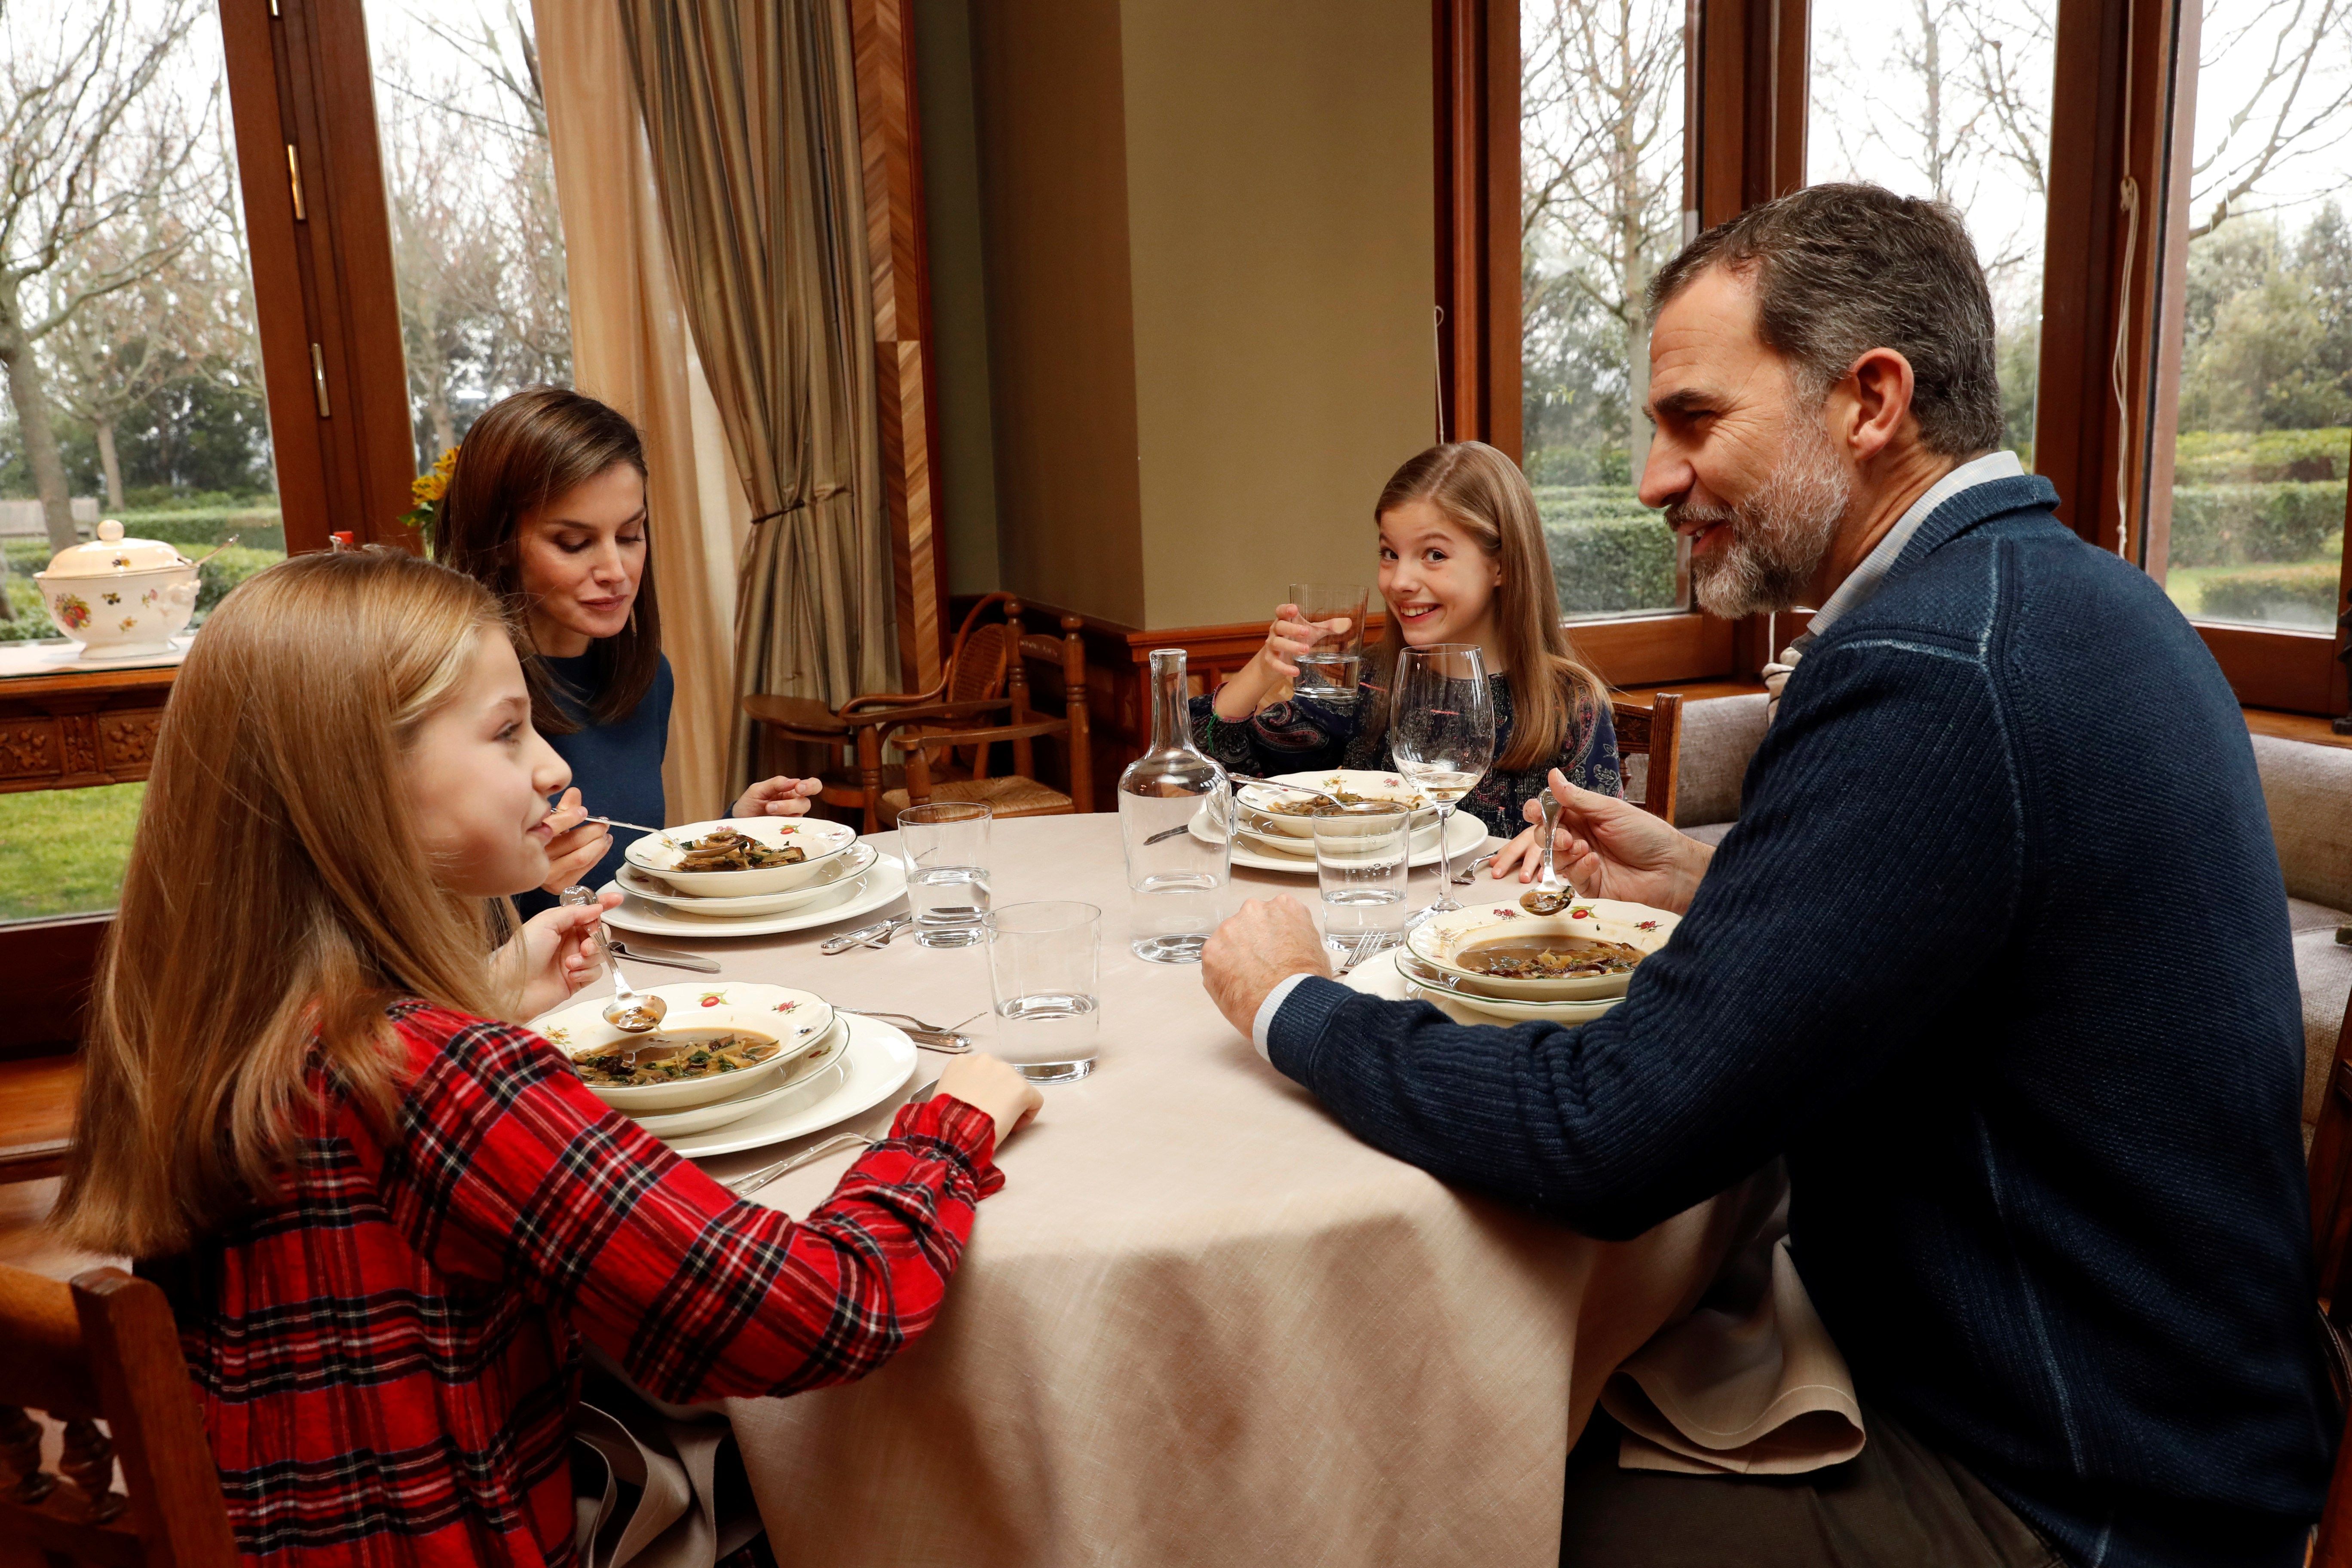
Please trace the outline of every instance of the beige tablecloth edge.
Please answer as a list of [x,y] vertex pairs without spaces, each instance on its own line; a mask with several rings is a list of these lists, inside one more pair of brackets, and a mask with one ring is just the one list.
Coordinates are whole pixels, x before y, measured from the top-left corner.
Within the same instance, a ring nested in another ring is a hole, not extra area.
[[[1760,1225],[1736,1241],[1718,1274],[1690,1313],[1662,1329],[1609,1377],[1599,1398],[1601,1407],[1628,1430],[1620,1447],[1621,1467],[1696,1474],[1797,1474],[1844,1462],[1859,1455],[1866,1436],[1850,1371],[1811,1302],[1788,1246],[1784,1175],[1777,1203],[1768,1198]],[[1402,1000],[1405,984],[1390,963],[1378,959],[1342,982],[1368,994]],[[1426,997],[1458,1023],[1490,1026],[1493,1021],[1434,996]]]

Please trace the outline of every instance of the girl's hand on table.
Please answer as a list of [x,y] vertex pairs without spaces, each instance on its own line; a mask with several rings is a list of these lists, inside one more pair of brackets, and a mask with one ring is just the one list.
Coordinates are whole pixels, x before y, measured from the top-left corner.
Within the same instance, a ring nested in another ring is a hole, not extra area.
[[731,817],[793,816],[808,813],[810,798],[821,793],[823,782],[817,778],[798,779],[779,775],[753,784],[732,806],[727,815]]
[[621,903],[621,894],[614,889],[603,893],[595,905],[560,906],[530,918],[499,951],[497,959],[513,986],[520,1020],[536,1016],[560,1005],[601,972],[603,962],[594,940],[594,931],[604,911]]
[[[1549,773],[1549,786],[1561,809],[1555,846],[1555,868],[1581,896],[1638,902],[1678,913],[1685,911],[1713,856],[1713,848],[1684,834],[1636,804],[1571,785],[1556,768]],[[1488,873],[1498,881],[1516,870],[1521,882],[1532,882],[1540,866],[1539,827],[1529,827],[1497,853]],[[1524,809],[1530,821],[1539,821],[1539,805],[1531,800]]]
[[564,889],[582,882],[603,859],[611,847],[610,829],[601,822],[590,822],[578,788],[567,789],[548,818],[555,832],[546,847],[550,868],[548,879],[540,885],[544,891],[560,895]]
[[1304,620],[1297,605],[1286,603],[1279,606],[1265,644],[1244,668],[1225,681],[1214,696],[1213,709],[1218,718],[1233,723],[1247,718],[1289,689],[1296,679],[1298,659],[1311,650],[1319,637],[1346,632],[1353,623],[1345,616],[1321,623]]
[[1010,1136],[1034,1118],[1043,1106],[1043,1096],[1037,1088],[1000,1058],[985,1054],[959,1055],[942,1071],[934,1093],[953,1098],[989,1115],[995,1124],[995,1146],[1000,1152]]

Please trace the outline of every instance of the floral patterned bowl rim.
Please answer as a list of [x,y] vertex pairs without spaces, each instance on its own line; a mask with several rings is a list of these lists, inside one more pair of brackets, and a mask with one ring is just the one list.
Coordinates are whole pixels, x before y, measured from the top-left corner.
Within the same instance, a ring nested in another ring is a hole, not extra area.
[[1591,1000],[1626,994],[1631,973],[1545,980],[1503,979],[1465,969],[1457,962],[1464,951],[1494,940],[1540,935],[1579,936],[1628,943],[1648,953],[1664,946],[1680,920],[1675,914],[1634,902],[1580,899],[1559,915],[1533,916],[1512,901],[1484,902],[1430,919],[1407,934],[1407,948],[1413,955],[1476,994],[1509,1000],[1528,1001]]
[[[786,891],[810,883],[834,857],[842,854],[859,839],[855,826],[807,816],[787,818],[716,819],[667,828],[667,845],[659,835],[645,834],[625,847],[625,861],[661,878],[682,893],[711,897],[747,897]],[[796,864],[756,869],[689,872],[674,868],[684,852],[675,847],[722,827],[732,828],[775,848],[798,844],[807,857]]]
[[[662,1032],[693,1028],[743,1029],[773,1036],[784,1046],[776,1055],[745,1070],[669,1083],[624,1087],[586,1086],[605,1105],[630,1114],[682,1110],[751,1092],[782,1074],[784,1067],[821,1046],[835,1016],[830,1004],[812,993],[776,985],[739,982],[721,984],[677,984],[652,987],[643,994],[660,996],[667,1006]],[[603,1019],[602,1011],[610,996],[601,994],[535,1018],[530,1025],[571,1059],[597,1053],[629,1037]]]
[[[1412,816],[1416,827],[1435,820],[1436,811],[1417,786],[1396,773],[1344,769],[1269,775],[1275,783],[1300,784],[1321,790],[1348,793],[1365,798],[1415,803]],[[1244,784],[1237,793],[1241,805],[1252,808],[1248,826],[1261,837],[1269,831],[1292,837],[1312,839],[1311,817],[1277,815],[1264,809],[1274,803],[1306,798],[1262,785]]]

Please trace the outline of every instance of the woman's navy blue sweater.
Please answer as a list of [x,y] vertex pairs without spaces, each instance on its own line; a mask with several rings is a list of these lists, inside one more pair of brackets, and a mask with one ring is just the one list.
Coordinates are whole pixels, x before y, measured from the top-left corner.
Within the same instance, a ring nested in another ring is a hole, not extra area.
[[1270,1057],[1365,1140],[1446,1179],[1507,1196],[1604,1237],[1633,1235],[1786,1154],[1795,1260],[1863,1394],[1973,1468],[2073,1562],[2092,1565],[2297,1563],[2326,1486],[2336,1425],[2318,1350],[2299,1117],[2304,1048],[2284,893],[2245,726],[2234,697],[2198,636],[2146,574],[2059,525],[2049,484],[2029,476],[1965,489],[1927,520],[1879,590],[1811,647],[1747,775],[1742,811],[1669,944],[1637,970],[1625,1004],[1586,1026],[1461,1027],[1425,1005],[1376,1001],[1322,979],[1300,984],[1271,1023]]

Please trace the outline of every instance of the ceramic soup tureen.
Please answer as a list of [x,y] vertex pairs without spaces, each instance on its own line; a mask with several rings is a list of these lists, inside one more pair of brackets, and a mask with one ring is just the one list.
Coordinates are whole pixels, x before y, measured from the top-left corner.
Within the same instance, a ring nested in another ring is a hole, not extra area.
[[47,571],[34,574],[55,626],[81,646],[82,658],[97,658],[170,652],[172,637],[186,629],[198,593],[198,569],[169,543],[125,537],[121,521],[100,521],[96,541],[59,551]]

